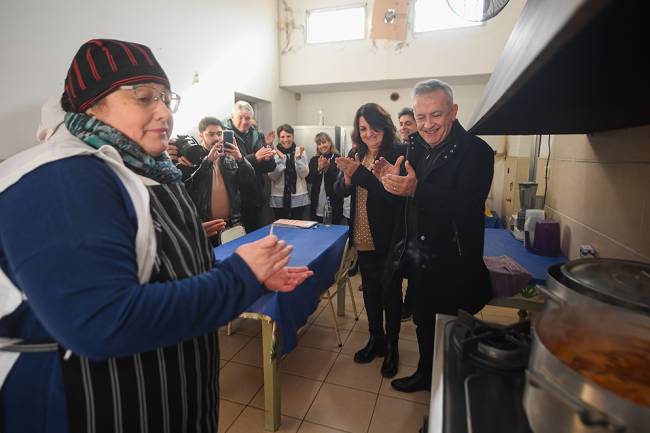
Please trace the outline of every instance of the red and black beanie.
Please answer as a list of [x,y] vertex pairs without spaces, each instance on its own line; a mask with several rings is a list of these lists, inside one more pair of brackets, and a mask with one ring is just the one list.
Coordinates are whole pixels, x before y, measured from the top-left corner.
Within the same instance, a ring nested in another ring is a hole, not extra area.
[[170,88],[169,80],[150,49],[143,45],[135,43],[108,39],[93,39],[82,45],[76,54],[68,71],[65,81],[63,100],[68,100],[74,112],[83,112],[102,98],[121,86],[145,82],[155,82]]

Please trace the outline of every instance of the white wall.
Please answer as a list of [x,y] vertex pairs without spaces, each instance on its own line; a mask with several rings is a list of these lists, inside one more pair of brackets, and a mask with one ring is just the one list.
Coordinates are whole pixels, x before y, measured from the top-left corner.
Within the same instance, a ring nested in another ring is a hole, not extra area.
[[[406,43],[401,44],[391,41],[373,41],[369,39],[355,41],[306,45],[304,29],[306,10],[358,3],[353,0],[280,0],[281,26],[289,30],[280,32],[280,47],[290,47],[289,51],[281,55],[281,86],[288,87],[315,85],[330,83],[374,81],[397,79],[414,79],[428,77],[443,77],[488,74],[492,73],[504,45],[524,5],[524,0],[511,0],[499,15],[477,27],[414,34],[409,29]],[[367,0],[367,16],[371,17],[374,0]]]
[[[305,125],[317,125],[319,108],[323,109],[326,124],[343,126],[352,125],[356,110],[363,104],[369,102],[374,102],[380,105],[390,113],[396,126],[398,126],[397,113],[403,108],[411,105],[412,85],[407,87],[345,91],[301,93],[301,100],[297,103],[296,124]],[[459,80],[451,78],[445,80],[452,86],[454,93],[454,102],[459,105],[458,118],[461,124],[466,124],[469,120],[482,95],[487,79],[478,82],[474,84],[460,83],[467,80]],[[505,137],[501,136],[481,136],[498,152],[503,152]],[[400,93],[400,98],[396,101],[390,101],[390,94],[394,92]]]
[[[375,89],[351,91],[342,91],[307,93],[301,93],[301,99],[297,104],[297,124],[317,124],[319,107],[323,109],[325,118],[325,123],[329,125],[352,125],[355,112],[363,103],[374,102],[380,105],[390,113],[394,122],[398,123],[397,114],[403,107],[412,105],[411,96],[412,86],[410,87]],[[461,123],[466,123],[469,119],[482,94],[485,83],[458,85],[453,85],[455,103],[459,105],[458,117]],[[390,101],[390,94],[394,92],[400,93],[399,101]]]
[[[277,36],[277,2],[273,0],[239,0],[235,2],[220,0],[152,0],[129,1],[70,0],[54,2],[22,0],[18,1],[3,1],[0,5],[0,45],[2,96],[0,100],[0,128],[3,132],[0,160],[35,144],[35,132],[40,115],[40,106],[47,97],[61,94],[68,66],[78,47],[88,39],[99,37],[137,41],[150,47],[170,78],[174,90],[183,96],[176,118],[175,133],[182,133],[194,128],[200,117],[208,115],[226,116],[232,106],[235,91],[273,102],[273,123],[295,121],[295,102],[292,93],[279,88],[279,68]],[[199,73],[199,84],[191,85],[194,72]]]

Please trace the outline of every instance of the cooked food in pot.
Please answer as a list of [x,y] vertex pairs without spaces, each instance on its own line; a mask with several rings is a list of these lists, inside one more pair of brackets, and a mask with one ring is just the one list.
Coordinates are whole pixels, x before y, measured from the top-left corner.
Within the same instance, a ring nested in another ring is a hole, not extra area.
[[636,314],[612,313],[608,308],[605,313],[592,310],[588,311],[570,307],[545,311],[539,321],[536,328],[540,339],[550,352],[575,371],[604,388],[620,396],[650,408],[650,327],[649,320]]

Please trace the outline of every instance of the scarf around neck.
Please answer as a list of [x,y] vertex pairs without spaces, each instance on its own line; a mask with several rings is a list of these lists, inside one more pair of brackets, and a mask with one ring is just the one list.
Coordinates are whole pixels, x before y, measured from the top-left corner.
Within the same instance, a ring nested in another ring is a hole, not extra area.
[[94,117],[81,113],[74,113],[68,112],[65,116],[65,124],[70,133],[92,147],[98,149],[102,146],[109,145],[116,149],[120,155],[125,165],[135,173],[154,180],[160,183],[167,183],[180,182],[182,175],[181,171],[174,165],[165,152],[156,157],[147,154],[140,146],[118,130]]
[[291,195],[296,193],[297,174],[295,164],[295,156],[296,144],[294,142],[288,149],[283,147],[282,145],[278,145],[276,148],[286,156],[284,176],[283,206],[284,209],[291,209]]

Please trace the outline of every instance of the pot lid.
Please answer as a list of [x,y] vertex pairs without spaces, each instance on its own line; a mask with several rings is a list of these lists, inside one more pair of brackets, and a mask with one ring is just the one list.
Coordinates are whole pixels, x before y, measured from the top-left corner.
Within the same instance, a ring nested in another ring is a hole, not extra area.
[[617,259],[592,258],[576,260],[561,265],[561,273],[573,283],[572,287],[585,289],[590,292],[589,295],[623,306],[631,307],[635,309],[650,312],[650,264],[646,263]]

